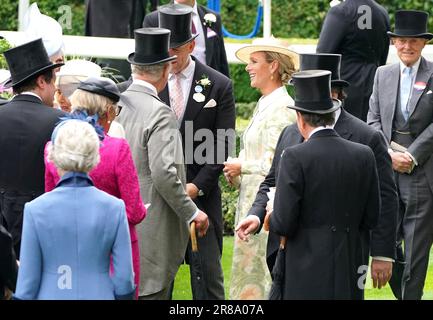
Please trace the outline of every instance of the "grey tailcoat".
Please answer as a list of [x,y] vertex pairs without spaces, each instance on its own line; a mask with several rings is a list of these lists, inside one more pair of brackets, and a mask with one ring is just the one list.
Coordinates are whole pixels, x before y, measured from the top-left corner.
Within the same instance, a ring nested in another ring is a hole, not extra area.
[[167,288],[174,279],[180,265],[183,261],[189,238],[188,221],[196,211],[197,207],[187,195],[185,189],[185,170],[183,159],[181,139],[177,126],[177,122],[171,109],[147,88],[133,83],[123,94],[119,104],[123,107],[118,119],[124,127],[138,173],[142,200],[146,203],[151,203],[144,221],[137,226],[140,248],[140,286],[139,295],[149,295]]

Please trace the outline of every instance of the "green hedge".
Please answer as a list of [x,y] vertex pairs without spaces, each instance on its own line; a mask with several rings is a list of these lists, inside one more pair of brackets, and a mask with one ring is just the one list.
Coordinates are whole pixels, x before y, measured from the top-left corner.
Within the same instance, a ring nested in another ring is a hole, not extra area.
[[[272,30],[274,35],[278,37],[293,38],[318,38],[323,20],[329,7],[330,0],[272,0]],[[221,10],[223,23],[225,27],[229,32],[237,34],[245,34],[250,33],[254,25],[256,17],[256,11],[258,0],[223,0]],[[84,31],[84,0],[33,0],[30,2],[37,2],[42,13],[50,15],[54,18],[59,19],[61,15],[58,11],[59,7],[66,4],[71,7],[73,14],[72,25],[72,29],[63,31],[66,34],[82,35]],[[378,0],[377,2],[383,5],[390,12],[392,26],[394,22],[394,14],[397,9],[408,9],[423,10],[431,13],[431,1],[411,0]],[[2,0],[0,8],[0,30],[16,30],[17,26],[18,0]],[[431,14],[429,24],[431,30],[433,27],[433,14]],[[207,0],[197,0],[201,4],[207,5]],[[170,0],[161,0],[160,4],[166,4]]]

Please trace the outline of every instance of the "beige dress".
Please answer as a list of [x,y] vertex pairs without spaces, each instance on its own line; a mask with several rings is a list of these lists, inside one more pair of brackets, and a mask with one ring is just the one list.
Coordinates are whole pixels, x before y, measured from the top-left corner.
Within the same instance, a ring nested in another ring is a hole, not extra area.
[[[261,97],[258,102],[252,118],[244,133],[239,158],[242,165],[240,181],[240,191],[235,221],[235,225],[246,216],[253,203],[260,184],[264,179],[271,166],[276,145],[281,132],[287,126],[296,121],[296,112],[286,107],[294,104],[293,99],[289,96],[285,87],[280,87],[265,97]],[[262,229],[258,235],[251,235],[249,241],[245,242],[235,236],[230,289],[230,299],[234,300],[255,299],[267,299],[271,283],[271,278],[266,263],[266,248],[268,233]]]

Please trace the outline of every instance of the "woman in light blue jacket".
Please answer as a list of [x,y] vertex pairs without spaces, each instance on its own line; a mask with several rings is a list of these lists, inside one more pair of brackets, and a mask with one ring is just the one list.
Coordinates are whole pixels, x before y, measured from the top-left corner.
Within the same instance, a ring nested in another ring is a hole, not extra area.
[[[55,189],[41,196],[25,205],[23,231],[19,270],[15,298],[20,299],[132,299],[134,291],[133,273],[129,229],[123,201],[95,188],[87,173],[99,163],[99,140],[94,128],[86,122],[79,120],[66,120],[57,126],[52,135],[52,147],[49,151],[49,156],[56,166],[61,178]],[[114,271],[110,273],[110,256]]]

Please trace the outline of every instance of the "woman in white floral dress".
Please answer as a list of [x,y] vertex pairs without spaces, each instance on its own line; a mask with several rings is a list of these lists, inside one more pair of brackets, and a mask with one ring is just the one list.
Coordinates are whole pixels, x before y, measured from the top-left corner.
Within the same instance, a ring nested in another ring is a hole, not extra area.
[[[296,113],[287,107],[293,104],[293,100],[289,95],[285,87],[292,75],[299,66],[299,56],[280,41],[274,38],[269,39],[257,39],[253,44],[240,49],[236,52],[236,56],[247,64],[246,71],[250,74],[251,87],[258,89],[263,94],[258,102],[251,120],[243,136],[240,154],[237,159],[229,159],[225,164],[224,173],[229,183],[234,184],[240,183],[240,192],[237,209],[235,225],[246,216],[254,200],[260,184],[264,179],[270,169],[277,141],[282,130],[288,125],[296,121]],[[247,243],[235,237],[233,260],[230,288],[230,299],[238,300],[251,299],[267,299],[268,293],[271,283],[271,278],[266,263],[266,246],[268,234],[263,230],[258,234],[251,236]]]

